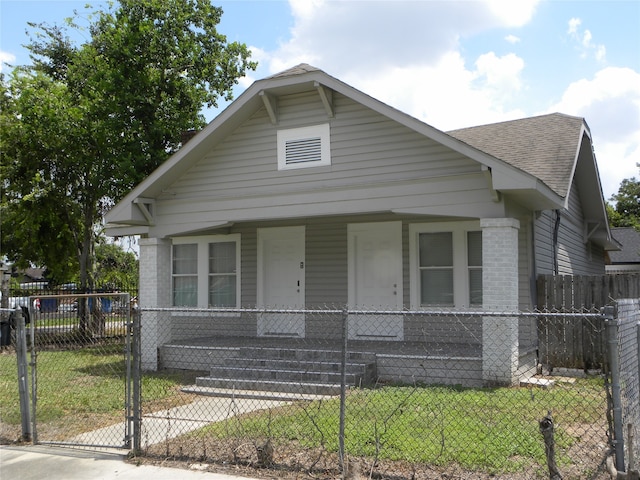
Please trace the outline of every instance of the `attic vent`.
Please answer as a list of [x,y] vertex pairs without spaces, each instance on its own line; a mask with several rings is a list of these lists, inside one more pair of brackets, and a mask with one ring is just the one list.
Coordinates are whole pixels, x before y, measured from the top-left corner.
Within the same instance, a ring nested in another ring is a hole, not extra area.
[[314,138],[304,139],[287,141],[285,147],[285,161],[286,165],[290,165],[309,162],[317,162],[321,161],[321,137],[316,137]]
[[328,124],[314,126],[283,130],[278,131],[277,135],[278,147],[278,169],[280,170],[331,165],[330,155],[329,136],[330,129]]

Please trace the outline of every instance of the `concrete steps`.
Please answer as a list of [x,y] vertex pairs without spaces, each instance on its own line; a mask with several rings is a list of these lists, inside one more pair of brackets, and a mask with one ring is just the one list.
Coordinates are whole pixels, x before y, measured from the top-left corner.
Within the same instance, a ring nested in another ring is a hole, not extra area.
[[[225,358],[211,366],[209,375],[196,378],[196,387],[207,389],[278,392],[299,395],[336,395],[340,394],[342,352],[333,350],[303,349],[297,348],[241,347],[236,355]],[[376,355],[371,353],[351,352],[348,356],[346,366],[346,386],[368,386],[376,382]]]

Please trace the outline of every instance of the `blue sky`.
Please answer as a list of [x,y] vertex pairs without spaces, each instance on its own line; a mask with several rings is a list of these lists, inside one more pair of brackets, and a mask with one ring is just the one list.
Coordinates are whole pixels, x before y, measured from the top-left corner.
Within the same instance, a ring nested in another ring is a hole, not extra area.
[[[635,163],[640,162],[640,0],[469,0],[465,1],[317,0],[234,0],[214,2],[225,10],[218,30],[232,40],[247,43],[260,67],[236,87],[236,96],[253,81],[303,62],[313,65],[392,106],[444,130],[554,112],[585,117],[592,131],[605,199],[616,193],[622,179],[640,175]],[[12,64],[28,64],[28,56],[20,45],[29,41],[25,33],[27,21],[57,24],[77,10],[83,11],[86,1],[34,0],[0,0],[0,58]],[[206,111],[207,119],[212,119],[219,111]],[[105,6],[103,2],[93,1],[94,6]]]

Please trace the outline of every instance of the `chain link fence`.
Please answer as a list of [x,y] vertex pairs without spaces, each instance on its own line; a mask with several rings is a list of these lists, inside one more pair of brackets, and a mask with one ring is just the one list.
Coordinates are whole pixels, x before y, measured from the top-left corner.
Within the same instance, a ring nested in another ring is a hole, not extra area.
[[[84,319],[76,311],[32,312],[28,332],[33,389],[34,435],[35,442],[132,449],[140,461],[173,461],[249,475],[257,473],[295,479],[302,474],[322,478],[487,478],[522,479],[548,478],[553,467],[565,479],[607,479],[606,458],[620,471],[625,468],[625,450],[638,455],[632,438],[638,423],[638,302],[622,303],[609,319],[591,312],[421,312],[366,310],[350,311],[340,307],[305,310],[145,308],[130,316],[126,296],[111,295],[111,308],[105,308],[102,294],[77,298],[79,309],[102,313]],[[0,441],[12,442],[21,435],[14,340],[0,353]],[[568,357],[561,349],[577,331],[583,332],[579,355],[574,344]],[[69,304],[67,296],[59,296],[57,305]]]
[[[465,312],[405,312],[329,308],[299,311],[247,309],[232,310],[142,309],[141,366],[176,374],[171,394],[142,386],[139,453],[144,457],[240,467],[265,468],[280,476],[307,474],[326,479],[352,475],[370,478],[548,478],[551,459],[565,478],[609,478],[604,469],[612,434],[608,419],[606,361],[601,350],[585,353],[595,361],[588,370],[538,364],[538,327],[559,332],[561,324],[592,324],[588,328],[603,334],[601,315],[589,314]],[[547,457],[540,423],[550,412],[554,427],[554,459]]]
[[[29,432],[35,443],[64,444],[123,448],[129,446],[131,408],[130,399],[130,368],[131,318],[130,295],[114,293],[86,294],[75,293],[67,295],[42,295],[25,297],[14,309],[5,309],[3,317],[4,329],[2,351],[0,355],[0,376],[2,383],[0,390],[0,442],[9,443],[24,437],[24,419],[27,415],[32,427]],[[24,412],[24,392],[19,392],[20,378],[20,355],[23,349],[29,351],[28,370],[30,391],[27,403],[30,407],[29,412]],[[23,346],[20,341],[21,324],[26,327]]]
[[[612,384],[611,397],[614,421],[614,446],[616,453],[615,467],[619,471],[635,472],[637,478],[637,460],[640,454],[640,449],[637,441],[640,423],[640,299],[618,300],[615,305],[607,308],[607,323],[610,359],[610,367]],[[628,460],[625,465],[624,457]]]

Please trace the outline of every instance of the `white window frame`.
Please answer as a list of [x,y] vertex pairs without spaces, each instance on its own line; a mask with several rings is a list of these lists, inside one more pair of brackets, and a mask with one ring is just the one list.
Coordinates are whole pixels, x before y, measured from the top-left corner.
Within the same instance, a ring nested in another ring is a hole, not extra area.
[[[467,246],[467,231],[482,231],[479,221],[467,221],[463,222],[444,222],[409,224],[410,299],[411,308],[415,310],[426,310],[432,308],[480,309],[483,305],[470,305],[468,253]],[[419,234],[424,233],[445,233],[452,233],[453,251],[453,287],[454,305],[421,305],[421,294],[419,259]]]
[[[325,166],[331,166],[330,141],[330,124],[323,124],[296,128],[277,130],[277,152],[278,170],[287,170]],[[320,159],[315,161],[310,161],[298,163],[288,164],[286,156],[286,146],[288,141],[311,139],[314,138],[320,138]]]
[[[227,235],[196,236],[190,237],[176,237],[172,238],[172,245],[189,244],[197,244],[197,263],[198,267],[197,272],[197,308],[217,308],[212,306],[208,305],[209,275],[209,244],[214,243],[219,243],[236,242],[236,304],[234,308],[240,308],[241,302],[241,234],[229,234]],[[172,247],[171,270],[171,294],[173,299],[174,284],[173,261],[173,249]]]

